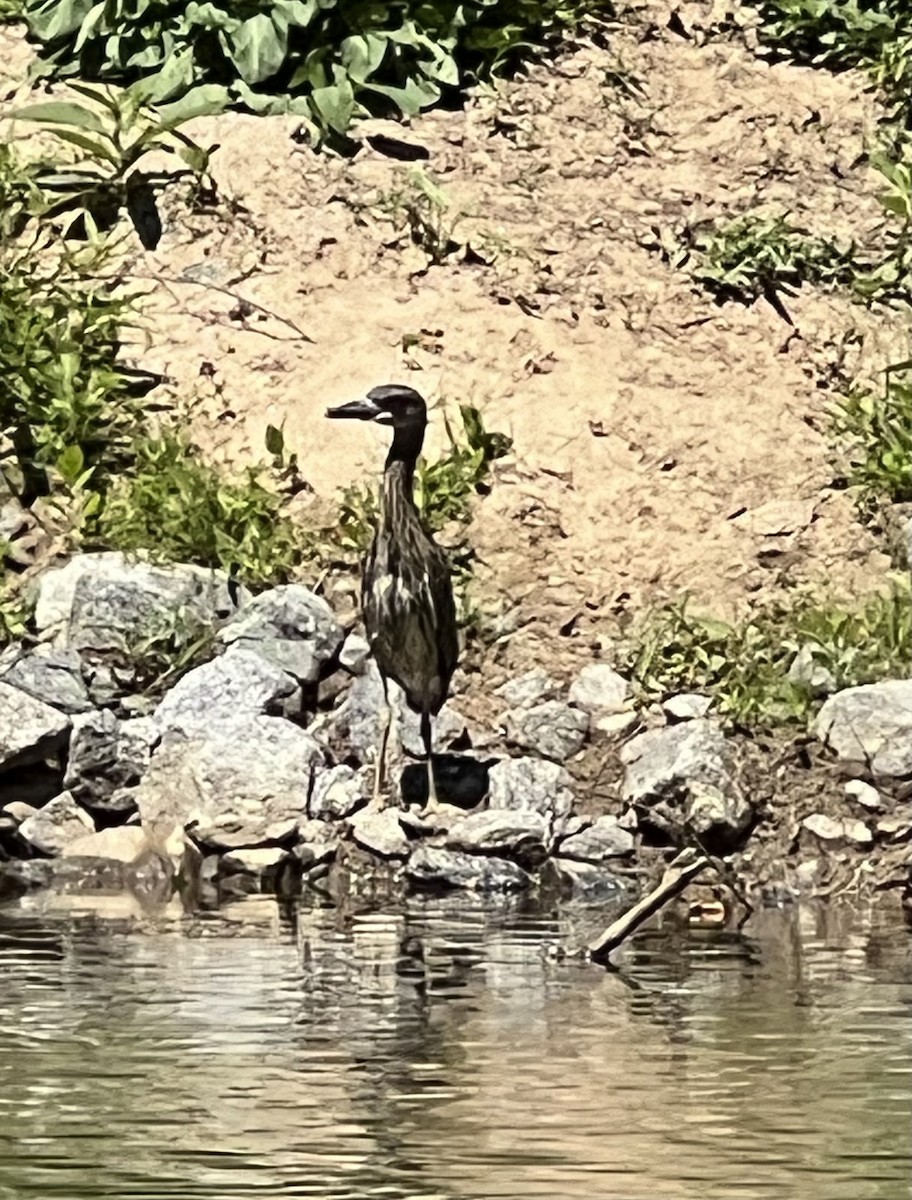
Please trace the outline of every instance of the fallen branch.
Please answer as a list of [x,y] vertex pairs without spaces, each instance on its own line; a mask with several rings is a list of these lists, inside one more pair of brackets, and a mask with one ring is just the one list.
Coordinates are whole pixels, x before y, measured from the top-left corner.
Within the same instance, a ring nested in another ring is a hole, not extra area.
[[688,846],[680,852],[667,867],[659,884],[605,929],[601,935],[590,943],[587,948],[590,957],[595,962],[606,963],[611,953],[646,921],[686,888],[689,883],[707,868],[713,865],[710,859]]

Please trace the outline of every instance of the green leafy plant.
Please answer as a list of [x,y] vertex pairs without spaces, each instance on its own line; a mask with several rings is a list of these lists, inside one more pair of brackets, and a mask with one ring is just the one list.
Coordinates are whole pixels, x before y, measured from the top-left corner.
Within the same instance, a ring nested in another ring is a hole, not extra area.
[[414,244],[420,247],[426,254],[430,265],[440,265],[460,247],[454,236],[457,225],[465,214],[460,211],[452,212],[450,201],[443,188],[423,168],[413,168],[408,171],[404,186],[382,197],[378,205],[395,221],[404,223]]
[[689,229],[684,238],[684,251],[678,265],[685,265],[693,255],[692,275],[697,281],[722,299],[735,298],[747,303],[761,296],[772,297],[781,290],[800,286],[802,282],[821,284],[849,283],[855,274],[854,249],[822,238],[816,238],[793,226],[786,217],[747,213],[719,226],[702,226]]
[[[189,118],[220,107],[205,103],[205,96],[191,96],[162,116],[147,105],[149,86],[142,82],[124,90],[73,83],[70,88],[90,102],[51,100],[22,107],[10,114],[14,119],[36,123],[81,155],[72,168],[47,167],[37,172],[36,181],[49,198],[48,211],[55,214],[67,210],[90,213],[96,226],[110,228],[121,209],[126,208],[145,246],[155,247],[162,231],[154,199],[155,189],[192,175],[197,190],[212,189],[208,174],[210,158],[217,146],[201,147],[177,127]],[[175,154],[186,166],[174,172],[145,172],[136,164],[154,151]]]
[[760,34],[766,44],[783,56],[833,69],[856,67],[868,70],[874,82],[894,104],[898,116],[907,121],[912,97],[912,11],[905,0],[751,0],[761,15]]
[[885,373],[883,389],[879,393],[871,389],[853,388],[842,398],[833,415],[834,430],[848,463],[848,482],[859,490],[861,504],[867,508],[884,500],[895,503],[912,502],[912,362],[894,364]]
[[139,78],[149,81],[149,100],[158,103],[190,96],[201,87],[211,88],[210,101],[266,113],[289,113],[300,116],[315,138],[344,136],[353,118],[379,108],[412,115],[434,104],[468,78],[488,74],[582,20],[589,13],[609,6],[602,0],[447,0],[431,5],[411,0],[393,6],[363,0],[213,0],[21,0],[31,36],[43,46],[43,73],[129,83]]
[[96,241],[75,250],[43,222],[22,237],[22,225],[33,211],[42,209],[32,174],[19,168],[6,150],[0,153],[0,199],[11,202],[0,217],[0,392],[0,469],[14,493],[26,503],[52,491],[53,477],[69,486],[91,482],[96,491],[104,491],[107,479],[129,462],[131,441],[139,421],[137,398],[150,381],[125,369],[118,360],[123,333],[130,320],[130,301],[98,277],[108,259],[104,245]]
[[718,714],[739,725],[767,727],[806,720],[827,692],[883,678],[907,676],[912,665],[912,595],[908,581],[900,581],[888,595],[877,594],[856,609],[821,603],[808,595],[757,612],[743,622],[732,624],[693,614],[687,601],[652,613],[637,630],[623,664],[647,697],[662,698],[680,691],[699,691],[713,697]]
[[212,659],[216,654],[218,625],[201,617],[194,609],[183,608],[170,611],[139,632],[129,643],[125,657],[134,670],[136,689],[148,695],[161,694],[192,668]]
[[127,551],[145,550],[167,560],[191,562],[235,572],[244,583],[253,586],[277,583],[291,578],[307,547],[303,532],[286,514],[282,497],[261,482],[259,470],[251,467],[231,478],[196,454],[185,434],[169,428],[159,435],[134,442],[132,466],[109,490],[86,536],[89,543]]

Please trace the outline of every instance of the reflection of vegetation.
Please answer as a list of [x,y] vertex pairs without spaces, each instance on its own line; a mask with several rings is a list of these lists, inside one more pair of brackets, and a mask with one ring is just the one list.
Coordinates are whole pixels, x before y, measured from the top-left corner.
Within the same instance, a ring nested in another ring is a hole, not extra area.
[[46,72],[57,77],[79,76],[121,83],[142,79],[150,101],[182,105],[203,100],[208,112],[239,104],[255,112],[300,116],[315,138],[344,135],[353,118],[377,109],[412,115],[436,103],[442,95],[546,45],[557,33],[576,27],[589,13],[611,14],[609,0],[442,0],[434,5],[408,0],[396,5],[375,4],[372,0],[319,0],[263,0],[246,6],[227,0],[198,3],[193,0],[108,0],[100,5],[88,0],[19,0],[32,37],[42,46]]
[[662,697],[683,691],[699,691],[714,697],[719,714],[742,724],[764,726],[807,718],[821,694],[861,683],[909,674],[912,663],[912,590],[905,582],[887,596],[877,595],[855,608],[823,604],[809,597],[798,598],[789,605],[771,606],[734,625],[692,614],[686,603],[664,608],[650,615],[637,632],[624,664],[647,696]]

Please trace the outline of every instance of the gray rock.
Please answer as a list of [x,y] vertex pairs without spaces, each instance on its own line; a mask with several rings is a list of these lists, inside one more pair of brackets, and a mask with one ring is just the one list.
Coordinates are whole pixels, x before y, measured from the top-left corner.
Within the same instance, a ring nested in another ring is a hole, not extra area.
[[503,760],[490,769],[489,807],[493,809],[532,809],[551,819],[568,815],[574,802],[570,775],[559,764],[545,760],[523,757]]
[[512,709],[532,706],[554,695],[559,689],[559,685],[543,668],[539,667],[530,670],[497,688],[495,694],[503,699],[507,706]]
[[557,762],[564,762],[583,747],[589,727],[589,718],[587,714],[561,701],[546,701],[529,708],[515,708],[503,715],[502,722],[506,735],[515,744],[523,749],[534,750],[544,756]]
[[631,687],[628,681],[606,663],[592,663],[584,666],[569,689],[568,698],[571,704],[591,714],[616,714],[624,711],[631,699]]
[[814,725],[816,736],[834,751],[840,763],[868,767],[874,776],[891,776],[904,777],[912,775],[912,680],[893,680],[845,689],[829,697],[820,710]]
[[[404,694],[396,684],[390,684],[389,689],[395,712],[395,719],[392,733],[399,745],[410,755],[422,756],[425,751],[420,731],[420,716],[408,707]],[[441,752],[469,731],[469,740],[475,745],[476,740],[468,729],[468,721],[449,703],[445,703],[433,721],[432,726],[433,749]]]
[[832,842],[847,843],[860,847],[870,846],[873,841],[873,834],[862,821],[851,819],[835,819],[821,813],[814,813],[802,820],[801,827],[823,842]]
[[393,807],[380,810],[367,809],[355,814],[349,822],[353,840],[362,848],[384,859],[404,858],[408,855],[411,845],[400,824],[398,810]]
[[39,762],[60,751],[66,744],[70,722],[68,716],[5,682],[0,681],[0,769]]
[[486,893],[498,893],[522,891],[532,886],[533,878],[514,863],[498,858],[472,854],[420,844],[412,851],[405,868],[408,879],[418,887],[463,889]]
[[300,584],[287,584],[272,589],[257,596],[243,607],[220,631],[220,640],[227,645],[233,644],[257,653],[268,662],[293,675],[301,683],[312,683],[318,679],[322,665],[332,658],[342,643],[343,633],[326,601]]
[[478,854],[496,854],[528,860],[530,856],[543,859],[550,832],[549,821],[540,813],[532,809],[487,809],[468,815],[450,828],[445,844],[448,849]]
[[67,844],[62,851],[62,857],[69,858],[80,857],[117,862],[128,864],[136,861],[151,850],[145,831],[136,826],[123,826],[103,829],[97,832],[83,834]]
[[46,571],[39,577],[35,618],[36,628],[42,633],[53,632],[56,646],[92,651],[125,650],[164,622],[184,617],[192,621],[214,622],[234,611],[225,574],[186,564],[163,566],[132,560],[119,551],[77,555],[63,566]]
[[368,796],[368,785],[363,774],[343,764],[319,773],[315,780],[308,804],[308,811],[311,817],[324,821],[342,820],[366,803]]
[[608,738],[621,738],[632,731],[640,723],[640,717],[636,711],[631,710],[627,712],[598,714],[592,718],[592,729],[596,732],[605,734]]
[[177,730],[189,734],[204,732],[217,723],[282,711],[283,706],[298,690],[297,681],[289,674],[248,650],[236,649],[187,672],[164,697],[154,712],[152,719],[161,731]]
[[142,824],[159,852],[173,854],[183,842],[182,831],[190,829],[194,840],[210,847],[230,849],[255,846],[291,838],[304,817],[314,770],[323,758],[319,747],[305,731],[279,718],[251,716],[216,724],[204,734],[170,733],[157,748],[136,793]]
[[639,803],[663,798],[693,779],[714,784],[730,781],[733,770],[733,752],[719,726],[708,719],[698,719],[668,727],[649,730],[634,737],[621,749],[620,758],[626,769],[623,786],[624,799]]
[[366,666],[371,654],[371,648],[366,638],[356,633],[350,633],[345,639],[339,654],[339,664],[352,674],[361,674]]
[[7,666],[0,662],[0,679],[33,697],[67,714],[81,713],[91,709],[92,705],[83,675],[80,657],[75,651],[58,649],[48,646],[40,646],[26,653],[14,649]]
[[737,841],[749,828],[753,820],[753,808],[737,786],[730,781],[723,787],[692,779],[688,784],[688,797],[686,809],[687,824],[707,843],[720,840],[724,843]]
[[790,682],[805,688],[814,696],[826,696],[836,689],[836,680],[832,672],[815,659],[813,646],[805,645],[800,647],[790,665],[787,676]]
[[557,849],[558,854],[562,857],[598,865],[614,858],[626,857],[633,853],[635,842],[633,834],[619,825],[617,817],[604,815],[597,818],[590,827],[561,841]]
[[386,707],[381,679],[375,662],[371,661],[363,674],[355,678],[345,698],[339,707],[317,719],[310,727],[310,732],[322,743],[335,748],[344,748],[344,752],[362,764],[372,761],[377,749],[382,725],[386,718]]
[[735,842],[750,824],[753,815],[737,781],[737,766],[734,748],[727,741],[717,723],[703,717],[671,726],[647,731],[635,737],[622,748],[620,756],[625,766],[623,797],[647,812],[650,822],[665,832],[674,833],[685,823],[693,824],[703,835],[711,835],[718,848]]
[[15,800],[3,805],[1,812],[9,816],[17,825],[29,818],[37,814],[40,810],[36,807],[26,802]]
[[64,783],[82,802],[101,810],[119,812],[128,810],[133,806],[119,795],[112,805],[108,802],[118,791],[138,783],[149,762],[153,746],[158,739],[158,726],[150,718],[135,718],[120,722],[109,709],[74,716]]
[[667,718],[676,722],[699,719],[706,717],[712,706],[712,698],[696,693],[683,693],[670,697],[662,703],[662,708]]
[[71,793],[65,791],[52,800],[34,815],[23,821],[19,828],[20,835],[42,853],[54,856],[61,854],[69,843],[95,830],[95,826],[90,816],[80,807]]

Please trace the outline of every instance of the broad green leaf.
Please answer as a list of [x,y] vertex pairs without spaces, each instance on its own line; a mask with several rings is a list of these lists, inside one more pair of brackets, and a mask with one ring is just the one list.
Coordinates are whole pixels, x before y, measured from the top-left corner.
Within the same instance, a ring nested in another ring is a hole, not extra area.
[[62,101],[50,101],[31,105],[15,110],[11,114],[12,118],[52,125],[55,124],[71,126],[101,133],[105,132],[105,126],[99,114],[84,106],[75,103]]
[[282,65],[287,51],[287,31],[282,35],[268,14],[260,13],[244,21],[229,38],[233,53],[232,57],[235,65],[243,80],[251,85],[260,83],[274,75]]
[[389,43],[385,34],[373,33],[345,38],[339,46],[340,59],[351,79],[358,83],[363,83],[377,70],[383,61]]
[[192,86],[195,74],[194,60],[192,48],[169,56],[160,71],[150,77],[138,81],[131,86],[130,91],[141,105],[159,105],[178,94],[187,94]]
[[272,7],[272,18],[280,30],[286,33],[289,27],[305,28],[310,25],[318,10],[317,0],[273,0]]
[[174,128],[195,117],[214,115],[223,112],[230,104],[229,90],[222,85],[206,84],[193,88],[179,99],[170,103],[157,106],[155,110],[162,123],[162,130]]
[[31,34],[43,42],[52,41],[75,33],[93,7],[93,0],[47,0],[43,5],[30,7],[25,16]]
[[59,129],[53,131],[56,137],[83,150],[93,158],[107,162],[116,167],[120,165],[120,156],[112,147],[110,143],[98,138],[93,138],[70,129]]
[[355,106],[353,89],[350,83],[344,82],[313,90],[309,98],[314,111],[324,125],[338,133],[345,133],[351,121]]
[[274,457],[282,456],[284,449],[284,435],[281,429],[271,424],[268,424],[265,433],[265,444],[267,452]]
[[84,469],[84,455],[81,447],[77,443],[67,447],[57,459],[56,466],[60,474],[68,484],[75,484]]

